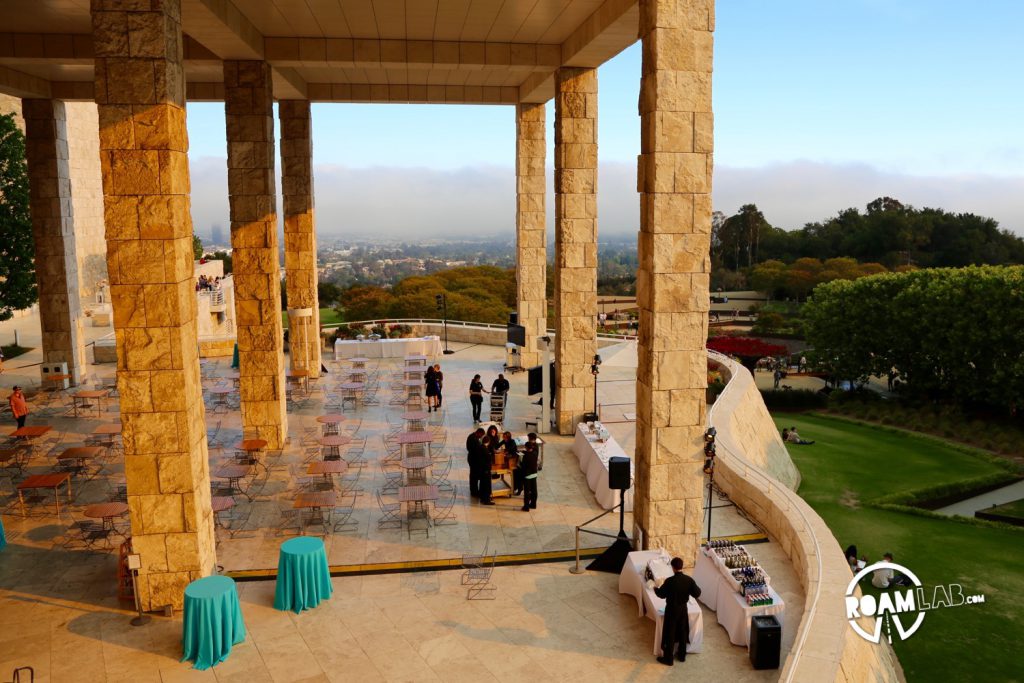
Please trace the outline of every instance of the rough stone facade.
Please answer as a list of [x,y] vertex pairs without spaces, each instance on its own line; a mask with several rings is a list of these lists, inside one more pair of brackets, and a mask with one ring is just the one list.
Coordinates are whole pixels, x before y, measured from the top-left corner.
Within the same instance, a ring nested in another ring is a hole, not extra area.
[[272,84],[269,65],[260,61],[224,61],[226,123],[228,150],[228,181],[239,359],[241,409],[244,430],[268,441],[269,448],[280,448],[284,444],[287,427],[283,356],[283,342],[274,168],[274,133]]
[[75,241],[78,266],[80,296],[84,307],[95,302],[97,281],[107,279],[106,250],[103,218],[102,181],[100,168],[97,108],[93,102],[65,102],[72,187]]
[[292,369],[308,370],[311,377],[319,377],[321,365],[320,322],[319,316],[317,258],[314,211],[312,160],[312,126],[309,100],[281,100],[278,106],[281,129],[282,188],[284,219],[285,265],[289,309],[311,308],[312,319],[290,319],[289,344]]
[[538,349],[537,337],[543,335],[547,329],[546,268],[546,209],[545,205],[546,187],[545,162],[546,148],[545,135],[546,121],[544,104],[518,104],[516,111],[516,166],[517,184],[516,241],[517,308],[520,324],[526,328],[526,345],[521,351],[521,361],[524,367],[531,367],[541,363],[541,353]]
[[71,173],[69,157],[65,106],[63,102],[45,99],[27,99],[22,102],[26,132],[26,155],[30,185],[30,199],[44,364],[65,363],[74,384],[78,384],[87,374],[79,294],[78,265],[76,255]]
[[671,3],[640,0],[640,33],[643,44],[641,91],[639,105],[641,120],[641,152],[638,165],[638,189],[641,195],[637,300],[639,311],[635,518],[648,548],[665,548],[693,566],[701,537],[703,437],[705,428],[706,348],[709,299],[712,158],[713,138],[711,91],[714,0],[681,0]]
[[197,353],[196,310],[192,268],[192,229],[179,0],[165,0],[128,13],[122,0],[92,0],[92,16],[108,262],[118,359],[118,380],[133,547],[143,561],[138,583],[143,610],[170,604],[181,608],[184,588],[191,581],[212,572],[216,561],[203,402]]
[[556,73],[555,116],[555,355],[557,371],[556,402],[558,432],[571,435],[582,415],[592,409],[594,378],[590,370],[596,347],[597,296],[596,291],[597,255],[597,70],[583,68],[561,68]]

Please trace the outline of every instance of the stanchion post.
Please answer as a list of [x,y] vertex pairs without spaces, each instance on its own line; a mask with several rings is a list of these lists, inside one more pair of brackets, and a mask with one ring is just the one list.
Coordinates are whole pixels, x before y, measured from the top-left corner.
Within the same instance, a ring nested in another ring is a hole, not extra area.
[[570,572],[577,575],[585,573],[585,570],[581,568],[580,563],[580,527],[575,527],[575,566],[569,570]]

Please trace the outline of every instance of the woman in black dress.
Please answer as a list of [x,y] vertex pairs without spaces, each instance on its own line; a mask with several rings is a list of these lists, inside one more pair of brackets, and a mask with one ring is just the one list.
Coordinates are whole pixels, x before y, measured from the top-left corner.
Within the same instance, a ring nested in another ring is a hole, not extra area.
[[434,368],[432,366],[428,366],[424,375],[425,389],[428,411],[429,412],[435,409],[437,405],[438,393],[438,385]]

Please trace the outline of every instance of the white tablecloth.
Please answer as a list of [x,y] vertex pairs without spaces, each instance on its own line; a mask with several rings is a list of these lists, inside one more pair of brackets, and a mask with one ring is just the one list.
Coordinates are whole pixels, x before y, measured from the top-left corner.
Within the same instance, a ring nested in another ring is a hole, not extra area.
[[712,559],[699,552],[693,576],[702,590],[700,599],[708,608],[715,611],[718,623],[726,629],[733,644],[745,646],[749,646],[749,636],[751,617],[761,615],[775,615],[782,626],[784,621],[785,604],[781,597],[769,585],[768,590],[773,600],[773,605],[752,607],[748,606],[744,597],[737,592]]
[[[610,489],[608,485],[608,461],[610,457],[617,456],[629,457],[612,436],[602,443],[597,441],[597,437],[589,428],[586,423],[578,423],[572,449],[579,461],[580,468],[586,475],[589,487],[594,492],[596,500],[605,509],[610,509],[619,503],[619,491]],[[625,491],[625,508],[627,512],[633,510],[633,487]],[[633,461],[630,457],[630,470],[632,479],[634,471]]]
[[[671,574],[669,555],[663,550],[630,552],[620,574],[619,592],[632,595],[636,598],[640,615],[645,614],[656,623],[653,652],[657,657],[662,655],[661,644],[665,601],[657,597],[653,590],[647,586],[644,580],[644,572],[650,560],[660,560],[661,572]],[[687,653],[697,653],[702,651],[703,635],[703,617],[701,609],[697,602],[691,596],[687,605],[690,643],[687,647]]]
[[749,637],[751,620],[752,616],[774,615],[784,628],[784,621],[785,605],[780,596],[769,586],[768,591],[773,600],[773,604],[769,605],[753,607],[748,606],[744,597],[734,591],[724,592],[723,583],[719,584],[719,598],[716,616],[718,623],[726,629],[733,644],[749,647]]
[[443,354],[439,336],[428,336],[419,338],[381,339],[376,341],[364,340],[336,340],[335,345],[335,360],[357,357],[376,358],[384,358],[403,357],[409,355],[425,355],[428,359],[437,357]]

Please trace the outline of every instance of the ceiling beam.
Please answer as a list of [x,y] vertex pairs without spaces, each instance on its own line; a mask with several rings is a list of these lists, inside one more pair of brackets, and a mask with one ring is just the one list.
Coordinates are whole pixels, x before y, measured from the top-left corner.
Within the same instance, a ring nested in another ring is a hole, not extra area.
[[309,100],[319,102],[392,103],[480,104],[508,105],[517,103],[518,91],[517,87],[492,86],[402,84],[309,83],[307,90]]
[[272,67],[273,94],[276,99],[306,99],[307,95],[307,84],[303,78],[292,68],[282,68]]
[[229,0],[181,0],[182,30],[222,59],[251,60],[263,59],[264,52],[262,35],[243,13]]
[[93,45],[92,36],[88,34],[53,34],[0,32],[0,58],[22,60],[28,62],[41,61],[46,62],[59,61],[63,63],[90,63],[93,58]]
[[52,98],[67,101],[84,101],[91,102],[95,101],[95,85],[93,81],[52,81],[51,86]]
[[639,36],[639,8],[637,0],[607,0],[589,17],[561,44],[561,64],[566,66],[596,68],[636,42]]
[[554,72],[548,72],[546,73],[534,73],[521,84],[518,89],[518,93],[519,101],[525,103],[544,103],[554,97]]
[[531,67],[557,67],[560,63],[562,48],[557,44],[528,44],[524,43],[412,40],[293,37],[266,37],[264,43],[266,60],[277,66],[317,66],[350,67],[359,66],[398,67],[410,65],[438,66],[491,67],[526,66]]
[[51,83],[44,79],[0,65],[0,93],[20,98],[35,98],[48,99],[52,97]]

